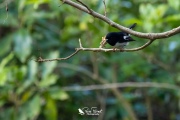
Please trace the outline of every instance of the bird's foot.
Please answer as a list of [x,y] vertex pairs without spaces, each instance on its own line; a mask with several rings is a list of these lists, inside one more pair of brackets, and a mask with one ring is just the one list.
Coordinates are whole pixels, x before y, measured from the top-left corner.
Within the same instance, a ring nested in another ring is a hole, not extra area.
[[124,48],[120,48],[120,50],[119,48],[120,52],[124,52]]
[[114,47],[113,49],[113,53],[114,52],[118,49]]

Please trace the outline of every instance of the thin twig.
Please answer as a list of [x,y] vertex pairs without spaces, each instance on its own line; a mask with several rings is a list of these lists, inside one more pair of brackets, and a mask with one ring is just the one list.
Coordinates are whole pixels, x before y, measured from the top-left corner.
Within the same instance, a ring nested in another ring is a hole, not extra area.
[[152,40],[158,39],[167,38],[176,34],[180,33],[180,26],[168,31],[160,33],[143,33],[134,31],[128,28],[122,26],[114,22],[108,18],[103,15],[100,14],[90,9],[91,10],[91,14],[89,11],[89,7],[88,9],[81,5],[74,2],[70,0],[61,0],[63,1],[67,4],[72,6],[91,15],[94,17],[99,19],[107,23],[113,27],[125,32],[126,32],[132,35],[142,38],[144,38]]
[[133,51],[137,51],[143,49],[151,44],[154,40],[150,40],[143,45],[139,47],[130,49],[127,49],[124,51],[128,52]]
[[85,4],[81,1],[79,0],[75,0],[78,2],[88,9],[89,13],[92,13],[92,10]]
[[79,44],[80,48],[84,48],[82,46],[81,39],[79,39]]
[[80,51],[81,50],[76,50],[75,52],[68,56],[64,58],[60,58],[50,59],[44,59],[40,57],[35,61],[37,62],[42,62],[53,61],[57,61],[66,60],[72,57]]
[[61,87],[62,90],[67,91],[80,91],[95,90],[101,90],[105,89],[118,88],[125,88],[129,87],[136,88],[153,88],[151,87],[155,88],[164,89],[177,90],[175,91],[180,90],[180,86],[179,88],[178,86],[166,83],[162,83],[150,82],[125,82],[123,83],[113,83],[109,84],[97,85],[81,86],[75,86]]
[[104,8],[104,14],[106,18],[107,16],[106,5],[105,0],[103,0]]

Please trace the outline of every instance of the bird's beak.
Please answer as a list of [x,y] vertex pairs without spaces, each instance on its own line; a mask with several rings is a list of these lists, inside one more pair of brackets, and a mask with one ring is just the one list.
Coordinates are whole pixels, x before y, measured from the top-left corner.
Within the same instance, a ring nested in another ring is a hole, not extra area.
[[135,40],[134,39],[130,37],[129,40],[130,41],[137,41]]

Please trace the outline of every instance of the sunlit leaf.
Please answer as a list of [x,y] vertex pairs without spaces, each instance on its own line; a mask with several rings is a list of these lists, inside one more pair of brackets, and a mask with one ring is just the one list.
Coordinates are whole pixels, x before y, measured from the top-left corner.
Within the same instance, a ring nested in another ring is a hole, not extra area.
[[178,0],[168,0],[168,4],[173,8],[177,10],[179,10],[180,6],[180,1]]
[[45,104],[44,114],[46,118],[46,120],[57,120],[57,108],[55,100],[52,99],[48,97],[46,100],[46,106]]
[[51,0],[26,0],[25,4],[28,4],[26,5],[30,4],[34,4],[34,8],[37,9],[39,5],[45,3],[47,3]]
[[7,80],[7,71],[5,67],[6,64],[13,58],[13,54],[9,54],[8,56],[1,61],[0,66],[0,86],[6,85],[5,84]]

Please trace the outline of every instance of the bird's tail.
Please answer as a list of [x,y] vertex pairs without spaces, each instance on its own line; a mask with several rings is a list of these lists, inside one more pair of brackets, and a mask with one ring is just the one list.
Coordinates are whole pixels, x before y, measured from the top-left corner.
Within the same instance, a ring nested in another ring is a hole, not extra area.
[[[132,24],[129,28],[129,29],[133,29],[137,24],[138,23],[136,23]],[[126,35],[130,36],[130,34],[126,33]]]
[[129,28],[129,29],[133,29],[137,24],[138,23],[136,23],[132,24]]

